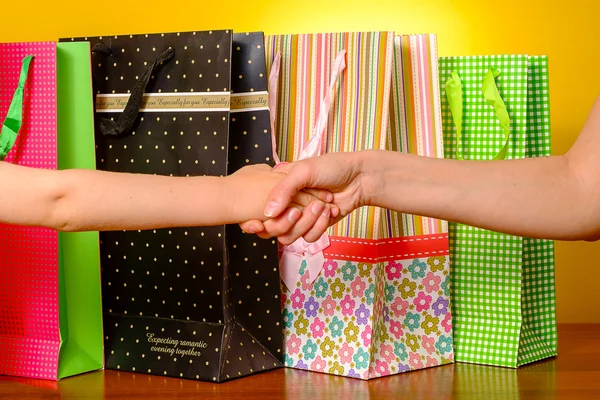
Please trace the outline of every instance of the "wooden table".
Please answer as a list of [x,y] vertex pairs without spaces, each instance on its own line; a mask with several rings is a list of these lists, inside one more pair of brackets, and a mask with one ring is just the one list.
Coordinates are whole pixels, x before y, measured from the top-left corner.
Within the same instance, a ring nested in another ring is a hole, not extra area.
[[0,377],[0,399],[93,399],[178,399],[231,398],[286,399],[307,398],[312,400],[333,398],[349,400],[360,399],[399,398],[422,399],[482,399],[486,400],[529,399],[600,399],[600,324],[559,325],[559,357],[529,365],[516,370],[465,364],[456,364],[367,381],[288,369],[281,369],[221,384],[206,383],[187,380],[113,371],[99,371],[55,382],[7,377]]

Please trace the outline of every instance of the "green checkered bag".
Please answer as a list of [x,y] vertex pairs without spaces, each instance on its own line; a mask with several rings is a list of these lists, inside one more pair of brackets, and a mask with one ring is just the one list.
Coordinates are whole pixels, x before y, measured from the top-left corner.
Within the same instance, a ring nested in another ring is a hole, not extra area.
[[[451,258],[451,296],[453,303],[453,324],[456,361],[511,367],[515,367],[557,355],[557,339],[555,311],[554,246],[552,241],[517,237],[452,223],[449,226]],[[548,82],[548,61],[546,56],[508,55],[494,56],[447,57],[439,59],[445,154],[447,158],[479,160],[508,159],[550,156],[550,134]],[[458,102],[448,100],[456,95],[456,83],[460,88],[461,97]],[[510,121],[502,119],[502,106],[503,102]],[[498,97],[493,100],[493,90]],[[483,86],[487,78],[488,87]]]

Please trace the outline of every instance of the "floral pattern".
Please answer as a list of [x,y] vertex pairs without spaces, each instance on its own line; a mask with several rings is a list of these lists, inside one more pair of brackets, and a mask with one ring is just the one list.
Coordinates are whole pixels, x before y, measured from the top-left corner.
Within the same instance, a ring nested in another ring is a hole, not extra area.
[[343,364],[348,364],[352,362],[352,357],[354,354],[354,348],[351,347],[345,342],[340,349],[338,353],[340,360]]
[[404,321],[405,326],[412,332],[418,329],[420,322],[421,318],[421,314],[414,313],[412,312],[408,312]]
[[427,295],[423,292],[419,292],[418,296],[414,299],[413,303],[416,307],[417,312],[422,312],[430,308],[430,306],[432,298],[430,295]]
[[353,280],[357,271],[357,266],[351,262],[349,260],[342,268],[342,270],[343,280],[347,282]]
[[426,272],[427,268],[427,264],[419,259],[414,259],[408,268],[409,271],[411,275],[411,278],[414,280],[425,277]]
[[304,307],[306,311],[306,316],[309,317],[316,317],[319,306],[319,303],[311,296],[308,300],[304,305]]
[[427,261],[427,263],[430,267],[432,272],[440,272],[444,270],[445,269],[445,265],[446,257],[442,256],[438,256],[434,257],[430,257]]
[[325,298],[327,294],[329,287],[329,286],[326,281],[322,278],[324,277],[319,277],[316,281],[314,285],[315,296],[318,298]]
[[357,277],[351,284],[350,286],[351,290],[351,296],[354,298],[359,298],[363,297],[363,296],[366,286],[365,282],[359,277]]
[[313,284],[308,284],[306,267],[301,269],[302,276],[296,287],[289,291],[284,286],[282,319],[286,337],[285,366],[358,378],[366,379],[440,365],[452,361],[453,355],[451,312],[449,300],[448,256],[387,261],[376,264],[337,260],[327,260],[321,273]]
[[350,316],[353,314],[355,307],[356,302],[349,296],[351,295],[346,295],[340,303],[342,315],[345,316]]
[[342,321],[336,316],[335,315],[329,325],[329,329],[333,338],[341,337],[343,332],[344,325]]
[[390,281],[400,278],[400,275],[402,271],[402,264],[397,262],[391,261],[386,265],[385,270],[387,275],[387,279]]

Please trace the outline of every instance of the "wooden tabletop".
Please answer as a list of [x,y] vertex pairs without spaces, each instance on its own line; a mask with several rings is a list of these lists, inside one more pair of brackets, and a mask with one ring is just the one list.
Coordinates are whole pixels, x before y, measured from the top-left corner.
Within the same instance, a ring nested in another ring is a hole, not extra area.
[[423,370],[367,381],[289,369],[281,369],[221,384],[206,383],[187,380],[113,371],[98,371],[54,382],[6,377],[0,377],[0,399],[98,399],[203,399],[207,398],[282,399],[307,398],[311,400],[337,398],[350,400],[359,399],[400,398],[423,399],[482,399],[486,400],[527,399],[600,399],[600,324],[559,325],[559,357],[529,365],[516,370],[465,364],[457,364]]

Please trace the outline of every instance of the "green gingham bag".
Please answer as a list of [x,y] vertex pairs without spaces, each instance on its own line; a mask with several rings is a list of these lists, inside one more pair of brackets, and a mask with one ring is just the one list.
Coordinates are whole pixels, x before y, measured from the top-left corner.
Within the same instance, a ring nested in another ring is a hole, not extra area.
[[[453,324],[456,361],[510,367],[514,367],[557,355],[557,339],[555,309],[554,241],[522,238],[453,223],[449,226],[451,261],[451,297],[453,304]],[[508,159],[551,156],[548,81],[548,61],[546,56],[507,55],[503,56],[473,56],[440,58],[439,63],[445,154],[447,158],[479,160]]]

